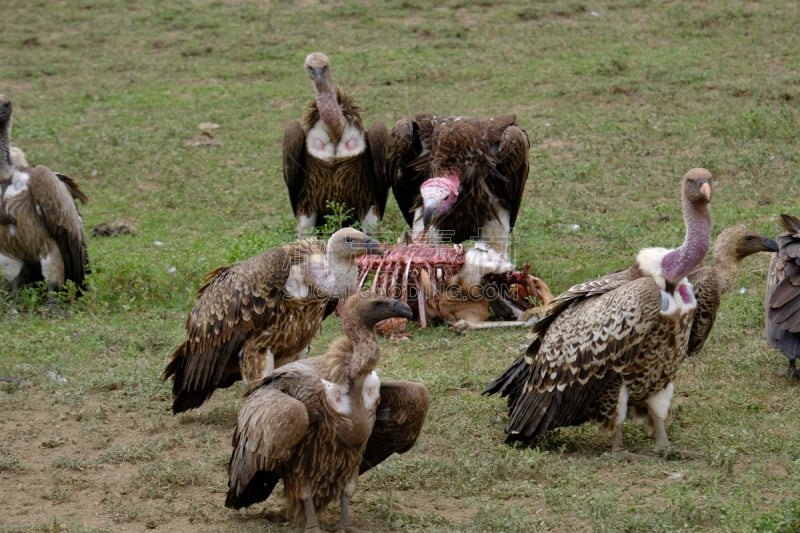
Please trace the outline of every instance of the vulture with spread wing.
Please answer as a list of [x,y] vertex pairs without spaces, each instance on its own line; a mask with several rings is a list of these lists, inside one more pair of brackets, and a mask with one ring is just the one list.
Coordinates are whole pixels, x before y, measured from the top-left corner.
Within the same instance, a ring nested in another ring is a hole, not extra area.
[[314,239],[301,240],[268,250],[257,256],[213,271],[207,275],[205,284],[199,290],[195,304],[186,320],[187,338],[174,351],[163,373],[163,379],[173,378],[173,412],[177,413],[198,407],[218,388],[230,386],[241,377],[247,384],[269,375],[275,368],[297,359],[306,352],[312,340],[318,335],[323,320],[335,307],[333,300],[347,296],[358,282],[357,257],[366,253],[381,254],[381,243],[352,228],[344,228],[334,233],[327,242]]
[[48,291],[62,290],[66,281],[72,281],[79,290],[85,288],[85,277],[88,271],[88,258],[86,240],[81,218],[74,200],[76,198],[86,201],[86,197],[79,189],[76,182],[65,176],[58,175],[43,165],[29,167],[22,151],[9,147],[12,118],[12,102],[4,95],[0,95],[0,264],[13,290],[42,280],[46,281]]
[[414,118],[399,120],[390,133],[387,152],[387,176],[398,204],[415,238],[427,231],[432,242],[460,242],[470,239],[481,239],[503,254],[507,251],[509,235],[515,224],[529,170],[528,155],[530,144],[526,133],[518,126],[514,114],[487,119],[417,114]]
[[781,351],[788,360],[787,370],[782,375],[800,379],[800,373],[796,367],[796,361],[800,356],[800,219],[787,214],[781,214],[781,224],[785,230],[777,236],[777,254],[771,259],[765,296],[767,343],[772,347]]
[[683,244],[676,249],[646,248],[638,253],[635,264],[627,269],[574,286],[556,298],[545,315],[533,328],[535,337],[525,354],[516,361],[483,392],[508,396],[509,418],[505,428],[508,441],[534,441],[552,429],[593,421],[612,434],[612,453],[618,457],[630,457],[623,445],[621,426],[626,416],[642,416],[651,424],[656,443],[661,447],[669,447],[665,424],[672,398],[674,377],[690,346],[694,320],[702,303],[694,297],[697,290],[687,276],[700,265],[711,243],[711,218],[708,206],[711,194],[711,174],[703,169],[692,169],[684,176],[682,203],[686,234]]
[[334,341],[325,355],[288,364],[250,388],[241,407],[233,440],[233,451],[229,466],[229,481],[226,506],[238,509],[265,500],[281,478],[291,517],[297,521],[304,514],[306,531],[320,531],[316,513],[338,496],[341,506],[341,517],[335,529],[350,527],[349,501],[354,492],[358,475],[394,453],[403,453],[413,446],[422,428],[429,401],[427,389],[422,384],[401,381],[381,382],[375,371],[379,358],[379,348],[374,326],[380,321],[391,318],[411,318],[411,309],[400,301],[369,293],[357,293],[346,301],[342,314],[345,336]]
[[333,214],[333,204],[338,204],[346,210],[352,210],[353,217],[342,222],[346,225],[358,221],[367,232],[383,217],[388,194],[388,186],[385,173],[385,155],[387,130],[381,122],[375,121],[366,132],[363,128],[360,109],[353,104],[352,97],[336,86],[331,78],[329,57],[321,53],[312,53],[305,59],[305,69],[314,84],[316,98],[308,106],[303,121],[292,120],[285,130],[283,150],[283,171],[299,235],[305,235],[326,223],[325,216]]

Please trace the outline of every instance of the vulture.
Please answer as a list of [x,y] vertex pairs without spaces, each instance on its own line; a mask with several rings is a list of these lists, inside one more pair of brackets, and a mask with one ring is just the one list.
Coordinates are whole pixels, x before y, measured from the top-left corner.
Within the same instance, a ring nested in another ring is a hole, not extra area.
[[676,249],[646,248],[637,254],[635,263],[629,268],[573,286],[556,298],[540,321],[533,326],[534,340],[524,354],[486,388],[484,394],[500,393],[508,398],[509,417],[505,429],[507,442],[534,442],[552,429],[593,421],[612,435],[612,453],[615,457],[635,459],[637,454],[628,454],[623,444],[621,426],[627,416],[643,417],[650,424],[657,446],[666,448],[670,446],[665,427],[674,387],[673,379],[690,346],[703,345],[691,339],[694,318],[703,311],[695,293],[702,291],[687,278],[702,262],[711,244],[711,218],[708,206],[711,195],[711,175],[706,169],[692,169],[685,175],[682,185],[682,207],[686,230],[684,242]]
[[379,358],[378,338],[373,327],[380,321],[391,318],[410,318],[412,313],[407,304],[384,296],[361,292],[347,299],[341,316],[345,335],[333,341],[325,355],[289,363],[252,386],[244,396],[232,442],[233,450],[229,465],[229,483],[225,506],[237,509],[265,500],[281,478],[290,516],[297,522],[305,514],[305,531],[320,531],[316,513],[338,496],[341,506],[341,517],[335,529],[346,528],[351,525],[348,507],[359,475],[394,453],[403,453],[413,446],[422,428],[429,401],[428,391],[423,384],[403,381],[381,382],[375,371]]
[[389,136],[387,152],[387,175],[395,198],[415,239],[427,232],[430,241],[435,243],[450,242],[459,243],[469,239],[482,239],[502,254],[507,251],[509,235],[515,224],[529,170],[528,155],[530,144],[526,133],[518,126],[514,114],[486,119],[418,114],[412,119],[402,119],[395,124]]
[[53,292],[63,289],[66,281],[72,281],[78,289],[84,289],[88,266],[87,244],[81,218],[74,199],[80,199],[85,203],[86,197],[80,190],[76,182],[66,176],[58,175],[43,165],[29,166],[23,152],[9,145],[12,119],[12,103],[6,95],[0,95],[0,264],[13,290],[42,281],[46,282],[47,290]]
[[163,373],[163,380],[173,379],[173,414],[198,407],[218,388],[228,387],[241,378],[247,385],[268,375],[276,368],[297,359],[306,353],[311,342],[319,333],[323,319],[335,308],[336,301],[350,293],[357,283],[357,257],[364,253],[381,254],[381,244],[358,230],[346,227],[334,233],[327,242],[314,239],[301,240],[270,249],[249,259],[210,272],[198,292],[195,303],[185,322],[187,337],[174,351]]
[[777,236],[777,254],[771,258],[765,295],[766,331],[768,345],[781,351],[788,360],[788,368],[782,375],[799,379],[800,375],[795,363],[800,354],[800,219],[787,214],[781,214],[781,224],[785,230]]
[[367,232],[382,219],[388,195],[385,167],[387,130],[381,122],[375,120],[367,131],[363,129],[360,109],[354,105],[352,97],[334,84],[330,70],[330,61],[326,55],[317,52],[308,55],[305,61],[305,69],[315,87],[315,99],[308,104],[303,121],[291,120],[285,130],[283,149],[283,172],[296,222],[297,235],[306,235],[326,223],[325,217],[335,213],[335,204],[345,209],[345,213],[351,213],[341,222],[348,225],[358,221]]

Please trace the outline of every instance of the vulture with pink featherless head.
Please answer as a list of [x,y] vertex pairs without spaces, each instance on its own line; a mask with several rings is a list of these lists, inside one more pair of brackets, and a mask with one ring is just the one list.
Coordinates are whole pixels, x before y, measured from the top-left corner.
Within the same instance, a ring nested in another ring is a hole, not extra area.
[[330,70],[330,61],[325,54],[317,52],[308,55],[305,61],[305,69],[315,87],[315,100],[310,102],[303,120],[292,120],[285,129],[283,149],[283,172],[296,222],[298,235],[307,235],[326,223],[325,216],[333,214],[333,204],[337,204],[347,210],[352,210],[353,218],[341,221],[345,226],[359,221],[363,230],[368,232],[382,219],[388,195],[388,185],[385,173],[385,155],[387,130],[381,122],[375,120],[368,130],[363,129],[360,109],[353,104],[352,97],[334,84]]
[[415,237],[427,231],[433,242],[462,242],[469,239],[482,239],[501,254],[507,251],[509,235],[515,224],[529,170],[528,155],[530,144],[526,133],[518,126],[514,114],[487,119],[417,114],[414,118],[399,120],[390,133],[387,152],[387,175],[396,200]]
[[665,426],[674,389],[673,380],[692,343],[693,325],[701,304],[696,297],[705,282],[702,278],[694,286],[690,275],[702,262],[711,244],[711,218],[708,206],[711,195],[711,173],[700,168],[690,170],[683,179],[682,204],[686,233],[684,243],[676,249],[648,248],[640,250],[632,267],[572,287],[557,297],[544,316],[532,329],[536,337],[525,353],[484,390],[486,394],[500,393],[508,399],[509,417],[505,429],[507,441],[534,442],[551,429],[593,421],[612,434],[612,454],[616,457],[637,458],[623,447],[621,427],[627,416],[642,417],[650,425],[657,445],[667,449],[670,445]]

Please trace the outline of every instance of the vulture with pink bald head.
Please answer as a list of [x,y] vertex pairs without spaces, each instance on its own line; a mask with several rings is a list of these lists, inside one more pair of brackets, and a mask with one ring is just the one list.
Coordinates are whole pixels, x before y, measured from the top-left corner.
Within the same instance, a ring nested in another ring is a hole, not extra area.
[[481,239],[501,253],[507,252],[508,237],[515,223],[529,169],[528,159],[529,141],[526,133],[518,126],[514,114],[486,119],[418,114],[412,119],[403,119],[397,122],[389,136],[387,152],[387,177],[392,187],[395,198],[415,238],[427,231],[432,242],[460,242],[470,239]]

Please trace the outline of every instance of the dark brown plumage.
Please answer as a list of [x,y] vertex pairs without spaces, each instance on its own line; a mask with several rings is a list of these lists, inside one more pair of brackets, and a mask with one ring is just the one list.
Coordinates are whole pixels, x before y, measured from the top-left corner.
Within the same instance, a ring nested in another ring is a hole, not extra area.
[[330,73],[330,62],[325,54],[313,53],[306,58],[305,69],[314,84],[316,99],[309,104],[303,121],[291,120],[285,131],[283,150],[283,166],[284,176],[296,222],[298,234],[307,234],[326,223],[325,217],[333,213],[328,202],[333,202],[353,211],[353,217],[343,221],[346,225],[358,221],[367,232],[382,218],[388,194],[388,186],[385,173],[385,148],[387,133],[385,126],[377,120],[364,132],[359,108],[354,105],[351,96],[335,86]]
[[229,488],[225,505],[237,509],[266,499],[281,478],[290,514],[295,521],[305,512],[306,531],[320,531],[315,513],[336,498],[340,497],[341,517],[336,529],[350,526],[348,505],[355,488],[358,474],[394,453],[407,451],[416,441],[427,411],[428,393],[423,385],[409,382],[381,383],[374,370],[379,359],[378,340],[373,328],[379,321],[394,317],[411,318],[411,309],[404,303],[374,294],[357,293],[346,301],[342,315],[345,336],[334,341],[325,355],[292,363],[283,367],[251,388],[244,399],[233,439],[233,451],[229,467]]
[[332,300],[350,294],[357,282],[356,256],[366,253],[381,253],[381,244],[353,228],[345,228],[333,234],[327,242],[311,239],[299,241],[271,249],[250,259],[210,272],[198,293],[196,302],[186,321],[187,339],[175,349],[164,371],[163,379],[173,378],[173,412],[177,413],[200,406],[218,388],[229,386],[242,377],[248,384],[264,377],[276,368],[297,359],[302,355],[319,332],[323,320],[333,309]]
[[788,368],[783,374],[790,377],[800,378],[800,373],[796,367],[796,361],[800,356],[800,219],[789,214],[781,214],[781,224],[784,229],[777,237],[777,254],[771,259],[765,296],[766,325],[767,341],[770,346],[781,351],[788,360]]
[[415,237],[428,230],[433,242],[460,242],[470,239],[481,239],[500,252],[506,252],[509,235],[515,224],[529,170],[528,158],[529,142],[527,135],[517,124],[514,114],[487,119],[417,114],[414,118],[399,120],[390,133],[387,152],[387,176],[398,204]]
[[[88,257],[85,237],[80,216],[74,198],[78,198],[85,202],[86,197],[79,189],[76,182],[67,177],[61,178],[44,166],[15,165],[11,158],[10,137],[12,117],[12,103],[5,95],[0,95],[0,261],[7,279],[11,282],[13,290],[45,279],[48,291],[57,291],[63,288],[66,281],[71,281],[80,289],[85,288],[85,279],[88,269]],[[27,163],[23,155],[19,162]]]
[[685,277],[702,262],[710,244],[711,220],[708,208],[711,192],[711,175],[703,169],[692,169],[683,179],[683,208],[686,230],[685,242],[675,250],[650,248],[640,251],[633,267],[573,287],[557,297],[544,317],[533,328],[535,338],[524,356],[516,361],[483,392],[490,394],[499,392],[508,397],[509,419],[505,429],[508,441],[534,441],[551,429],[594,421],[613,435],[612,452],[616,455],[626,455],[622,440],[621,426],[627,415],[638,415],[643,409],[654,426],[654,437],[659,446],[669,446],[665,425],[673,390],[672,381],[687,352],[691,328],[697,305],[691,284]]

